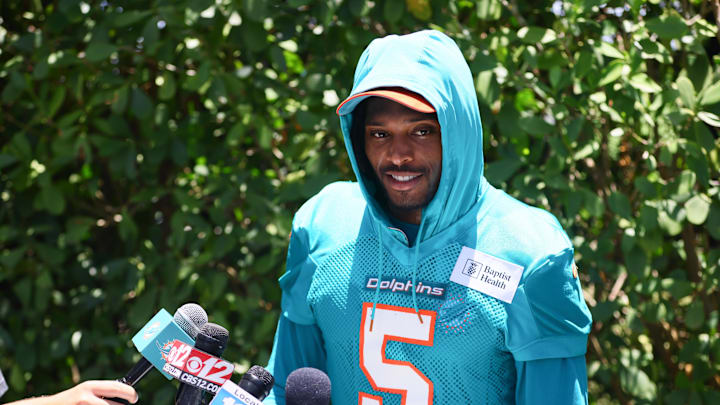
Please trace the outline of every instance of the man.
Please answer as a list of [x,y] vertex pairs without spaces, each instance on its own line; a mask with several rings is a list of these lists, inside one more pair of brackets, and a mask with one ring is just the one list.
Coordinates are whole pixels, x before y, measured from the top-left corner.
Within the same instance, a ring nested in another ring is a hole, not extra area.
[[390,36],[373,41],[359,59],[351,96],[338,107],[343,134],[358,182],[334,182],[308,201],[295,215],[285,274],[279,281],[283,291],[281,316],[268,368],[278,381],[268,403],[284,404],[283,384],[288,373],[304,365],[325,370],[331,379],[333,405],[500,404],[587,404],[587,381],[584,355],[591,322],[574,266],[572,245],[555,218],[545,211],[527,206],[491,186],[483,176],[482,128],[472,76],[460,51],[450,38],[436,31],[425,31],[403,36]]

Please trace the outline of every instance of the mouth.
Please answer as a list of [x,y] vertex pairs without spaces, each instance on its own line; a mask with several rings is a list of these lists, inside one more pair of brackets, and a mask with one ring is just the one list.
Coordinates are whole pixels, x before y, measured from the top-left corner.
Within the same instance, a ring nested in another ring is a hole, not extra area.
[[391,176],[395,181],[404,182],[411,181],[411,180],[420,176],[419,174],[417,175],[405,175],[407,176],[396,175],[390,174],[390,178]]
[[389,188],[395,191],[407,191],[413,188],[421,181],[422,173],[396,173],[398,172],[392,173],[385,173],[386,184],[390,187]]

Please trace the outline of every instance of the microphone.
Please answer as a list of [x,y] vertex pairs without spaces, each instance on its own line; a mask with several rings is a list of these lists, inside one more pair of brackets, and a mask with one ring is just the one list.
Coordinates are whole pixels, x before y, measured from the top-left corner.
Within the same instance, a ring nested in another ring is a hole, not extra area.
[[238,384],[239,388],[244,390],[262,402],[269,394],[275,382],[272,374],[264,368],[258,365],[254,365],[245,373]]
[[287,378],[285,389],[286,405],[326,405],[330,404],[331,392],[331,383],[329,378],[323,371],[309,367],[305,367],[294,370]]
[[[170,344],[176,339],[193,345],[195,338],[203,325],[207,323],[207,315],[204,309],[197,304],[187,303],[178,308],[172,318],[166,310],[162,309],[132,338],[133,343],[142,355],[141,359],[122,377],[116,380],[134,387],[154,366],[168,379],[173,378],[162,369],[170,349]],[[120,398],[105,398],[123,404],[128,402]]]
[[248,370],[237,385],[229,380],[225,382],[212,401],[209,405],[261,405],[264,398],[268,395],[274,383],[274,378],[267,370],[260,366],[255,365]]
[[[229,338],[229,332],[222,326],[209,322],[205,324],[197,335],[194,348],[202,351],[212,356],[221,356],[225,349]],[[204,390],[199,388],[182,382],[177,392],[175,405],[198,405],[202,403],[204,396]],[[200,369],[198,364],[192,367]],[[198,357],[196,363],[201,361]],[[188,359],[189,363],[193,359]]]
[[177,309],[171,320],[166,310],[162,309],[133,337],[132,341],[143,357],[124,376],[117,380],[133,387],[141,379],[154,367],[161,371],[166,378],[171,379],[173,378],[162,370],[169,351],[168,344],[177,339],[192,345],[201,327],[207,323],[208,318],[206,312],[199,304],[187,303]]

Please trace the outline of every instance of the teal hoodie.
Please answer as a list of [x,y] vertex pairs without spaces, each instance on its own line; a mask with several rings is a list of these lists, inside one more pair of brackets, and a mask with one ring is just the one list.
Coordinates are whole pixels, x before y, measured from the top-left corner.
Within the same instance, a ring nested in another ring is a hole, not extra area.
[[[373,40],[358,61],[351,97],[370,89],[399,86],[420,94],[435,107],[442,134],[442,173],[436,194],[424,210],[415,244],[410,246],[404,234],[393,226],[393,222],[376,197],[374,181],[361,175],[351,142],[352,112],[361,97],[345,103],[338,111],[344,138],[358,182],[333,182],[303,205],[294,218],[285,274],[279,281],[283,291],[282,313],[268,367],[278,381],[268,403],[284,403],[284,378],[296,367],[311,366],[327,371],[333,385],[332,404],[489,404],[532,403],[532,398],[548,399],[548,384],[560,383],[563,388],[553,403],[586,403],[585,349],[591,321],[574,268],[573,249],[567,236],[551,213],[521,203],[488,184],[483,175],[482,128],[472,76],[460,50],[450,38],[438,31],[425,31]],[[503,299],[477,286],[488,279],[511,293]]]

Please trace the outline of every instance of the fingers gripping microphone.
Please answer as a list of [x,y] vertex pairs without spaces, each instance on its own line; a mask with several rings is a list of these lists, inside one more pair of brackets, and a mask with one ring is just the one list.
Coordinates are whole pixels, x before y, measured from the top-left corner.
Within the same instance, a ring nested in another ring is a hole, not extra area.
[[[195,348],[213,356],[220,357],[226,348],[229,337],[229,332],[221,326],[213,323],[206,323],[197,335],[195,343]],[[204,396],[204,390],[187,384],[182,383],[177,391],[175,405],[198,405],[202,403]]]
[[[166,344],[176,339],[192,344],[202,326],[207,323],[208,318],[206,313],[202,307],[193,303],[188,303],[177,309],[171,321],[166,311],[162,310],[145,325],[133,338],[133,342],[143,356],[119,381],[132,386],[142,379],[154,366],[162,371],[166,354]],[[167,379],[173,378],[163,372]]]
[[261,405],[261,401],[267,397],[274,384],[274,378],[267,370],[260,366],[255,365],[250,368],[237,385],[229,380],[225,382],[212,401],[209,405],[238,405],[242,404],[247,405]]
[[329,378],[323,371],[309,367],[294,370],[287,378],[285,389],[286,405],[326,405],[330,404],[331,392],[331,383]]

